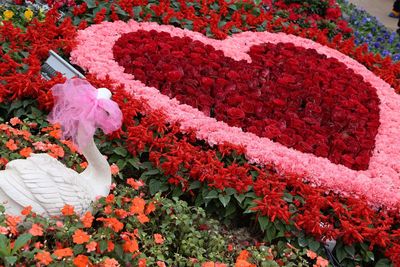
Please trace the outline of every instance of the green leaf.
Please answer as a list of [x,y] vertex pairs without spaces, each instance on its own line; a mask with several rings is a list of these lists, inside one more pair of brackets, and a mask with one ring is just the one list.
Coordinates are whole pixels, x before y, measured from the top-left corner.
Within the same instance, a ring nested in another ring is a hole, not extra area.
[[231,198],[231,196],[229,195],[225,195],[219,194],[218,197],[224,208],[225,207],[228,205],[228,204]]
[[142,10],[141,6],[135,6],[134,8],[133,6],[134,16],[138,18],[139,17]]
[[200,188],[201,184],[199,181],[193,181],[195,182],[191,182],[189,187],[188,190],[192,190],[195,189]]
[[224,216],[227,217],[234,213],[235,213],[236,209],[235,205],[231,202],[230,202],[226,208]]
[[10,254],[10,244],[9,240],[5,235],[1,234],[0,237],[0,255],[4,257]]
[[140,162],[138,158],[130,158],[126,160],[128,161],[127,162],[131,164],[134,168],[138,170],[140,167]]
[[153,195],[158,192],[160,191],[161,186],[161,182],[159,180],[153,179],[151,181],[150,179],[149,186],[149,190],[151,195]]
[[13,254],[21,248],[29,241],[31,240],[32,236],[31,234],[26,233],[21,235],[20,235],[16,240],[14,244],[14,249],[13,247],[12,254]]
[[172,196],[175,197],[180,197],[183,193],[181,189],[182,188],[176,187],[175,188],[172,193]]
[[336,250],[336,256],[339,262],[341,262],[346,258],[347,254],[344,248],[342,247],[337,247]]
[[235,4],[231,4],[230,6],[229,4],[229,9],[234,10],[232,11],[237,11],[237,6]]
[[276,235],[276,230],[274,226],[271,226],[270,228],[269,226],[266,232],[266,236],[268,241],[270,242],[275,239]]
[[120,15],[125,16],[125,17],[129,16],[128,13],[125,12],[119,5],[115,5],[116,9],[115,9],[117,14]]
[[81,18],[77,17],[74,17],[73,22],[74,25],[79,25],[80,21],[81,23]]
[[76,255],[81,254],[84,250],[84,246],[79,244],[77,246],[76,244],[73,248],[74,254]]
[[155,175],[160,173],[161,172],[157,169],[152,169],[150,170],[149,170],[143,173],[142,176],[150,176]]
[[232,195],[237,192],[236,191],[236,190],[232,188],[226,188],[225,191],[227,195]]
[[298,239],[298,243],[300,247],[306,247],[308,245],[308,241],[302,236],[301,235]]
[[117,147],[115,148],[114,148],[113,152],[118,155],[123,156],[121,157],[126,157],[128,153],[128,152],[125,148],[121,147]]
[[209,191],[209,192],[205,198],[206,199],[214,199],[218,197],[218,192],[216,190],[213,190]]
[[311,250],[316,251],[320,248],[320,243],[314,240],[310,241],[308,245]]
[[290,203],[294,202],[293,201],[293,196],[290,194],[286,192],[285,191],[283,199],[287,202]]
[[370,251],[367,251],[366,254],[366,256],[369,260],[374,261],[375,260],[374,253]]
[[106,240],[101,240],[99,243],[99,247],[101,252],[103,252],[108,248],[108,244]]
[[114,249],[117,256],[121,259],[123,259],[124,253],[121,245],[117,244],[116,243]]
[[269,223],[269,219],[265,216],[259,216],[258,219],[258,221],[260,225],[261,230],[264,231],[268,228]]
[[90,9],[97,7],[96,6],[95,0],[84,0],[84,2],[88,5],[86,6]]
[[389,260],[387,259],[381,259],[376,263],[375,267],[385,267],[392,266]]
[[355,253],[355,249],[354,246],[345,246],[344,248],[347,253],[351,256],[354,257]]
[[5,263],[10,265],[14,265],[16,262],[18,258],[15,256],[9,256],[5,257]]
[[116,165],[118,166],[119,170],[125,169],[124,168],[126,165],[127,163],[128,162],[123,159],[119,159],[118,161],[117,159]]
[[245,198],[245,195],[243,194],[236,194],[235,192],[234,196],[236,200],[240,203],[242,203]]
[[198,194],[195,200],[195,206],[198,207],[199,207],[204,204],[204,200],[202,195],[200,194]]

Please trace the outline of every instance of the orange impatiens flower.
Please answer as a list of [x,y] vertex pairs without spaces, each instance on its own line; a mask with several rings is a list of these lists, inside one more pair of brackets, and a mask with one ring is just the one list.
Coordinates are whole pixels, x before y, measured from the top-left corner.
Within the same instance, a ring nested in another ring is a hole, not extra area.
[[73,153],[77,152],[77,148],[73,142],[69,140],[61,140],[61,144],[62,143],[68,147],[71,151]]
[[90,240],[90,236],[85,232],[79,229],[77,229],[74,233],[72,237],[73,237],[73,242],[76,244],[82,244],[88,242]]
[[0,157],[0,165],[6,166],[5,165],[10,161],[8,159]]
[[317,258],[316,264],[313,266],[320,267],[327,267],[329,265],[329,261],[319,256]]
[[95,251],[97,246],[97,242],[93,241],[89,243],[86,245],[87,252],[89,253]]
[[16,234],[18,233],[17,226],[21,221],[21,217],[19,216],[6,215],[6,223],[9,228],[11,233],[15,235]]
[[103,267],[119,267],[120,265],[117,260],[116,260],[112,258],[108,258],[106,259],[102,262],[100,266]]
[[145,200],[139,197],[135,197],[132,202],[132,204],[130,208],[130,212],[134,213],[135,214],[143,214],[144,212],[145,204],[146,204]]
[[80,267],[87,267],[89,263],[89,260],[87,256],[83,255],[78,255],[78,256],[74,258],[73,262],[75,266]]
[[247,260],[250,256],[250,253],[246,250],[242,250],[238,257],[237,258],[235,265],[235,267],[256,267],[256,265],[254,264],[249,263]]
[[122,230],[124,226],[122,223],[115,218],[98,218],[97,221],[102,221],[106,227],[108,227],[112,229],[116,232],[118,232]]
[[70,257],[73,256],[73,250],[70,248],[65,248],[61,249],[58,249],[54,251],[54,255],[59,259],[66,257]]
[[156,208],[154,203],[152,202],[150,202],[147,206],[145,212],[146,215],[150,214],[151,212],[155,211]]
[[54,260],[51,258],[51,254],[49,252],[45,251],[43,252],[39,252],[35,255],[35,259],[37,260],[39,264],[43,264],[47,266],[49,264]]
[[249,258],[250,254],[247,250],[242,250],[237,258],[237,260],[245,260],[245,261]]
[[49,155],[55,158],[60,158],[64,157],[65,153],[63,148],[59,146],[54,144],[50,144],[49,146],[48,144],[48,149],[50,150]]
[[13,126],[15,126],[19,124],[22,124],[22,122],[18,117],[14,117],[10,119],[10,124]]
[[113,163],[110,167],[112,175],[117,175],[119,172],[119,167],[115,164]]
[[26,207],[21,211],[21,215],[24,215],[25,216],[30,214],[32,210],[32,206],[28,206]]
[[128,178],[126,182],[127,182],[128,186],[129,185],[136,190],[137,190],[142,186],[144,185],[144,182],[140,180],[138,181],[137,181],[132,178]]
[[112,252],[113,251],[115,246],[113,242],[111,241],[107,241],[107,250],[108,252]]
[[109,194],[106,198],[106,200],[105,198],[106,203],[110,204],[113,203],[113,202],[115,198],[116,197],[112,194]]
[[14,140],[12,139],[11,139],[7,141],[5,145],[6,145],[6,146],[10,151],[14,151],[18,149],[18,148]]
[[88,162],[82,162],[81,164],[80,162],[80,166],[82,169],[86,169],[88,165]]
[[154,234],[155,243],[158,244],[163,244],[164,240],[162,235],[160,234]]
[[139,259],[138,263],[138,267],[146,267],[146,259],[144,258],[140,258],[142,259]]
[[53,131],[52,129],[49,133],[49,135],[57,139],[61,139],[62,136],[61,127],[59,124],[58,124],[54,125]]
[[142,214],[141,214],[137,216],[138,221],[143,224],[148,222],[150,221],[148,217],[146,215]]
[[7,228],[8,227],[0,226],[0,234],[6,235],[10,232],[9,231]]
[[26,148],[21,149],[19,153],[21,156],[26,158],[29,157],[32,152],[33,152],[31,148],[30,147],[26,147]]
[[139,250],[139,246],[137,241],[135,240],[137,239],[131,239],[127,238],[126,237],[125,242],[123,245],[123,250],[126,252],[132,253]]
[[307,255],[310,259],[314,259],[317,258],[317,254],[313,251],[309,250],[307,250]]
[[41,225],[37,224],[33,224],[30,230],[29,231],[30,234],[34,236],[42,236],[43,234],[43,227],[42,229]]
[[227,265],[222,263],[214,263],[216,262],[208,261],[210,262],[206,262],[201,265],[201,267],[227,267]]
[[61,211],[64,216],[70,216],[75,214],[74,209],[74,207],[70,205],[66,204]]
[[82,222],[85,228],[90,228],[92,225],[94,219],[94,215],[93,217],[90,211],[87,211],[81,218],[81,222]]

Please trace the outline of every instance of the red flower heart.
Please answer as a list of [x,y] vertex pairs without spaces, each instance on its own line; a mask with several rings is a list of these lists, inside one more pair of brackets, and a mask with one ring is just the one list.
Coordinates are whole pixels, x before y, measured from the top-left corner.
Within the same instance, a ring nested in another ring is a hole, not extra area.
[[[315,186],[321,185],[334,191],[364,197],[371,203],[377,205],[395,206],[400,204],[400,153],[398,149],[400,145],[400,98],[389,85],[376,76],[359,63],[339,52],[306,39],[281,33],[255,32],[240,33],[221,41],[210,39],[199,33],[154,23],[139,23],[132,20],[127,23],[122,22],[106,23],[91,26],[78,34],[78,45],[71,54],[73,62],[102,78],[107,76],[136,96],[145,99],[153,109],[162,109],[169,121],[179,123],[182,130],[193,129],[198,139],[203,139],[212,145],[226,142],[243,147],[250,162],[263,165],[272,163],[280,170],[286,173],[294,172],[302,175]],[[125,65],[134,64],[134,75],[124,72],[125,68],[117,63],[113,54],[114,43],[124,34],[136,32],[141,30],[163,32],[170,34],[172,38],[164,34],[166,43],[138,41],[133,48],[147,50],[151,59],[141,54],[136,58],[125,57]],[[138,79],[146,79],[146,83],[158,83],[163,86],[157,88],[176,97],[171,99],[153,87],[147,86]],[[239,128],[230,126],[224,122],[215,120],[219,115],[233,125],[244,125]],[[199,107],[203,111],[178,102],[176,98]],[[275,141],[251,133],[259,131],[261,135],[271,136]],[[181,49],[173,49],[174,41]],[[182,45],[182,38],[186,39],[188,44]],[[332,163],[328,158],[335,160],[342,164]],[[153,76],[148,78],[147,71],[152,72]],[[198,48],[189,48],[194,42]],[[292,43],[296,46],[278,43]],[[156,53],[161,49],[165,54]],[[211,118],[203,113],[216,117]],[[234,94],[237,90],[242,94]]]
[[211,46],[187,37],[172,37],[169,33],[153,31],[132,32],[122,35],[115,44],[113,48],[115,60],[137,79],[148,86],[158,88],[163,94],[203,111],[207,115],[242,129],[270,139],[291,148],[321,157],[327,157],[331,162],[344,165],[355,170],[366,170],[375,145],[375,138],[379,125],[379,100],[375,89],[338,60],[319,54],[314,50],[297,47],[289,43],[252,45],[249,52],[252,62],[237,61]]

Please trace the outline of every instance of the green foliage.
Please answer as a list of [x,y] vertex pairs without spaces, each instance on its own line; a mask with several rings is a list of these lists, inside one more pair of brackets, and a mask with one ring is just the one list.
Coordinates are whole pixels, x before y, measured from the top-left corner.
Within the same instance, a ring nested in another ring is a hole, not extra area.
[[330,7],[329,2],[328,0],[285,0],[283,1],[287,4],[292,4],[296,3],[297,4],[301,4],[300,12],[304,12],[304,11],[310,14],[317,14],[321,16],[325,16],[326,14],[326,9]]

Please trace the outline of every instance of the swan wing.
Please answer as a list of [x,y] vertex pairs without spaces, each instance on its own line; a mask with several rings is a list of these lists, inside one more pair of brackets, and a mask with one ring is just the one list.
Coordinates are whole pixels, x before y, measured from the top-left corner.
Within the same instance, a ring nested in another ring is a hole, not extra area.
[[43,206],[38,202],[35,197],[26,187],[24,183],[19,174],[15,172],[12,168],[6,168],[6,170],[0,172],[0,183],[1,193],[3,193],[13,200],[18,204],[23,207],[30,206],[39,214],[47,214]]
[[[52,157],[47,154],[32,154],[28,159],[12,161],[7,165],[6,170],[11,170],[18,174],[19,180],[11,181],[12,185],[19,184],[16,188],[20,195],[28,193],[25,197],[31,199],[33,197],[36,203],[38,203],[50,216],[59,214],[61,209],[67,204],[74,206],[76,212],[81,213],[88,208],[91,202],[90,193],[87,186],[77,172],[70,169]],[[18,203],[22,205],[22,200],[15,199]]]

